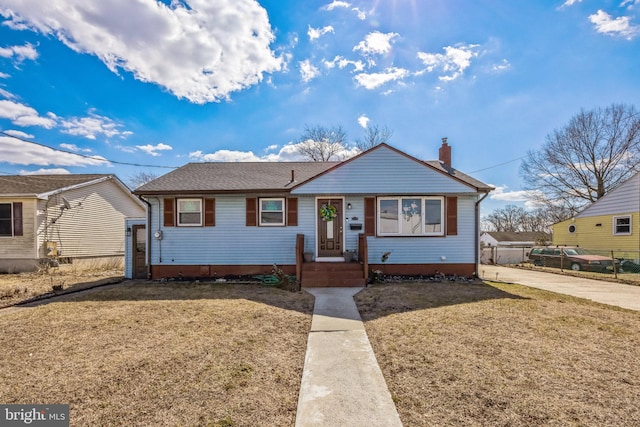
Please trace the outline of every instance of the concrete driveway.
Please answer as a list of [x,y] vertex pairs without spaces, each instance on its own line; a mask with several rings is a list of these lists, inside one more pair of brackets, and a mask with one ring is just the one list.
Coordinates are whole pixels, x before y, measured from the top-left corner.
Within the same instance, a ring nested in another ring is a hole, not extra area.
[[640,286],[629,285],[617,283],[544,272],[490,265],[481,265],[479,269],[479,275],[482,279],[509,283],[514,283],[572,296],[578,297],[609,305],[617,306],[628,309],[640,311]]

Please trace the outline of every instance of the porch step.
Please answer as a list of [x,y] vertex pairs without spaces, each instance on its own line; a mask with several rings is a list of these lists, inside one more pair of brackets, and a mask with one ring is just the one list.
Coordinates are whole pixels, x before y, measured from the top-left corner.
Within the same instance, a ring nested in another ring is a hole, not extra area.
[[302,287],[359,287],[367,285],[364,277],[363,266],[359,263],[355,262],[345,263],[321,263],[314,262],[303,264],[302,273]]

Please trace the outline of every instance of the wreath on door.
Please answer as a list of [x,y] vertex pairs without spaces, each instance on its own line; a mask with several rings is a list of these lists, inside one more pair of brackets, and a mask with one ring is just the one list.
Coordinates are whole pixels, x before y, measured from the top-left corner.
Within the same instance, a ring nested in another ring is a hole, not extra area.
[[336,207],[330,204],[324,204],[320,209],[320,217],[325,221],[333,221],[333,220],[337,215],[337,211]]

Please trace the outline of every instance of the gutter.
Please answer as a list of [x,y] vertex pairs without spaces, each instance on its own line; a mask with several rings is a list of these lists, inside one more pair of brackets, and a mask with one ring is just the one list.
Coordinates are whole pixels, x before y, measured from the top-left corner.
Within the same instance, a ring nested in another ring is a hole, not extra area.
[[489,192],[486,192],[483,197],[480,198],[475,204],[475,246],[474,250],[475,254],[475,263],[476,277],[479,277],[480,249],[479,251],[480,243],[479,241],[480,237],[480,217],[479,208],[480,204],[489,194]]

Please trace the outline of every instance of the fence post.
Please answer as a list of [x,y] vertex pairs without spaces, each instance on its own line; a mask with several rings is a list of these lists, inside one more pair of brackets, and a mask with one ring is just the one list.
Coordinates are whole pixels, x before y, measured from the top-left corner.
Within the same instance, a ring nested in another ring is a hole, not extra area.
[[618,279],[617,278],[617,270],[614,256],[614,252],[612,249],[611,253],[611,257],[613,265],[614,278]]

